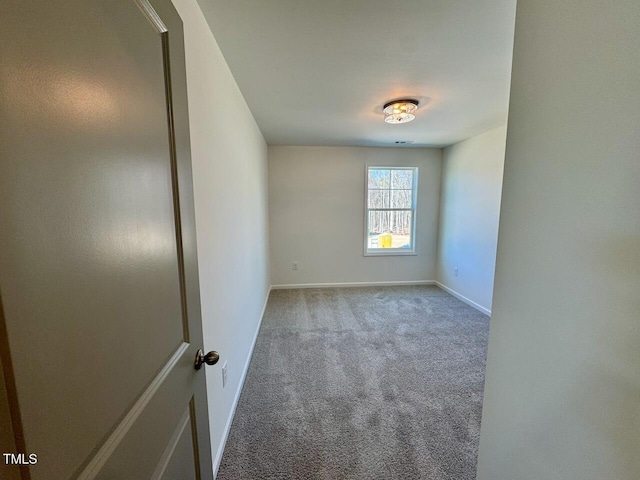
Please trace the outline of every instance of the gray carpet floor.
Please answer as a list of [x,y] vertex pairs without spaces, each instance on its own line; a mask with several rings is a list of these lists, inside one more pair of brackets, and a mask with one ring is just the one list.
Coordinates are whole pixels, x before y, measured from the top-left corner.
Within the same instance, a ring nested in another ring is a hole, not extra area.
[[271,294],[219,470],[218,480],[305,479],[381,479],[470,480],[475,478],[482,403],[489,318],[434,286],[405,286],[321,289],[275,290]]

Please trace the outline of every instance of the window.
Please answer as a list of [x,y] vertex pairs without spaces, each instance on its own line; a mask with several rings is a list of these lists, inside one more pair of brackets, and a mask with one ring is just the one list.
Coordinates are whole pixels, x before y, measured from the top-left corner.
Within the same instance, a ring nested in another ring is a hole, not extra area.
[[415,254],[415,227],[418,169],[402,167],[367,167],[367,183],[365,205],[365,255],[382,255]]

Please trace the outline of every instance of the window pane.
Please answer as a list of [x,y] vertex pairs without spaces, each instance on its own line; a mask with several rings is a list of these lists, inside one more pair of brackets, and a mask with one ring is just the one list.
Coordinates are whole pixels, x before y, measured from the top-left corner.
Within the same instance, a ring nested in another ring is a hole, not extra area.
[[407,170],[391,170],[391,189],[413,189],[413,170]]
[[371,211],[369,214],[369,221],[368,226],[369,234],[379,235],[380,234],[389,232],[389,212]]
[[390,208],[390,195],[389,190],[368,190],[368,208]]
[[412,190],[391,190],[390,208],[412,208]]
[[412,224],[412,211],[386,211],[384,212],[369,212],[368,221],[368,237],[367,242],[368,248],[379,248],[383,249],[390,248],[411,248]]
[[391,170],[379,169],[369,169],[368,177],[368,188],[373,189],[379,189],[390,188],[391,174]]

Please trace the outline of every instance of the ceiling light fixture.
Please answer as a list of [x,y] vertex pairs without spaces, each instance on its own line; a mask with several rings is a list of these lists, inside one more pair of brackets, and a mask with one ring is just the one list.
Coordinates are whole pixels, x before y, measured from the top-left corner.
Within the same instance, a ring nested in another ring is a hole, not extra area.
[[396,124],[407,123],[415,119],[415,113],[418,107],[418,101],[413,99],[403,99],[386,103],[383,108],[383,112],[385,115],[385,122],[387,123]]

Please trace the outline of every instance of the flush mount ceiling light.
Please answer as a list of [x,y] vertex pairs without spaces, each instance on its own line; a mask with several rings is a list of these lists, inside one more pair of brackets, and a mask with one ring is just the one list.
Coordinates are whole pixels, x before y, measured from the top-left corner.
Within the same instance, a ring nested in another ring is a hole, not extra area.
[[383,112],[385,115],[385,122],[387,123],[396,124],[407,123],[415,119],[415,113],[418,107],[418,101],[411,99],[404,99],[400,100],[395,100],[384,105]]

